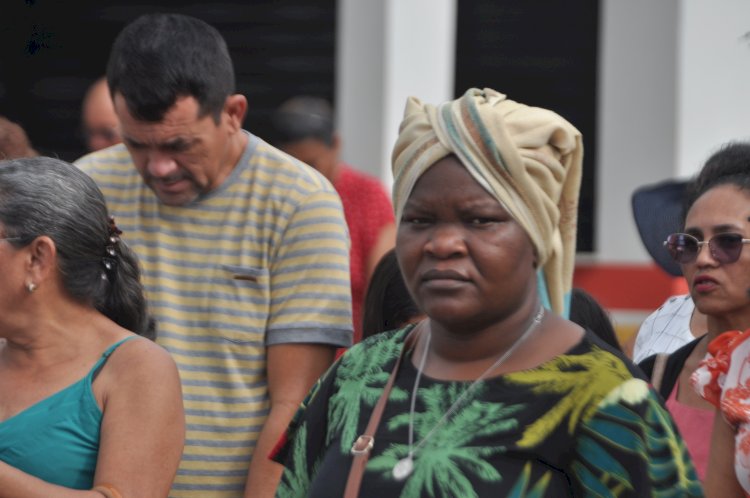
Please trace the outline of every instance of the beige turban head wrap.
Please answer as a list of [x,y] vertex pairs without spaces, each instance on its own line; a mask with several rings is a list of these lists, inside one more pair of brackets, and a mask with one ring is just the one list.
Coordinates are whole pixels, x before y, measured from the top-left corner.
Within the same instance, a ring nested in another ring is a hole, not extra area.
[[435,107],[412,97],[408,99],[404,116],[392,156],[394,182],[393,199],[397,220],[401,219],[404,206],[418,178],[437,161],[454,153],[476,181],[499,201],[528,234],[536,250],[539,264],[539,291],[545,306],[567,317],[574,268],[577,210],[582,164],[582,138],[580,132],[563,118],[551,111],[518,103],[491,89],[470,89],[460,98]]

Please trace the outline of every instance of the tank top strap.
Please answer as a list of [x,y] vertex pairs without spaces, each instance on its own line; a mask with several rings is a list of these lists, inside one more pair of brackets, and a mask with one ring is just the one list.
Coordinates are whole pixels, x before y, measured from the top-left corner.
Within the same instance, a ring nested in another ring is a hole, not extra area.
[[117,342],[109,347],[104,351],[99,359],[89,372],[88,376],[93,378],[97,375],[98,371],[102,368],[104,364],[108,359],[111,354],[121,345],[126,342],[132,339],[140,337],[136,335],[131,335]]

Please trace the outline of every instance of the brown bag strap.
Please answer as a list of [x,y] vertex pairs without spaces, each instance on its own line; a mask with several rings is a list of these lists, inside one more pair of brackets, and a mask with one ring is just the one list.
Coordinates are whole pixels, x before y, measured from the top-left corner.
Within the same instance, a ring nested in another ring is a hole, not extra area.
[[384,387],[383,391],[372,412],[364,433],[357,438],[350,451],[353,456],[353,459],[345,489],[344,498],[358,498],[361,483],[366,465],[375,442],[374,436],[379,424],[402,361],[408,351],[416,344],[418,334],[417,329],[420,327],[415,327],[406,338],[398,358]]
[[669,355],[662,353],[658,353],[656,357],[651,377],[651,382],[657,393],[660,389],[666,365]]

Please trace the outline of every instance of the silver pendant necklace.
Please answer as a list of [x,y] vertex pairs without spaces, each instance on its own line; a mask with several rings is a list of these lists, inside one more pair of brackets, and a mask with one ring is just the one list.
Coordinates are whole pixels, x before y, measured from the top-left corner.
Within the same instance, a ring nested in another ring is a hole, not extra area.
[[431,340],[431,332],[428,332],[423,355],[421,357],[411,395],[408,432],[408,454],[394,465],[392,472],[393,477],[398,481],[402,481],[408,478],[414,470],[414,460],[416,452],[425,444],[438,428],[442,426],[463,403],[469,395],[483,379],[508,359],[518,346],[523,343],[530,334],[542,320],[544,315],[544,307],[540,306],[532,321],[520,337],[491,365],[475,380],[466,388],[431,429],[415,446],[413,432],[416,397],[421,377],[425,364]]

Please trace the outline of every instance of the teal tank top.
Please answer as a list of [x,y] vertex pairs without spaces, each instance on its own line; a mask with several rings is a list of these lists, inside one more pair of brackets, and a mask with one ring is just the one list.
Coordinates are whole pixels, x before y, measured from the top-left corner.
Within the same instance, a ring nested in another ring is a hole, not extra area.
[[16,468],[47,482],[74,489],[92,489],[99,448],[102,413],[96,402],[92,389],[93,379],[115,349],[125,342],[139,336],[130,336],[110,346],[83,379],[42,400],[10,418],[0,423],[0,460]]

